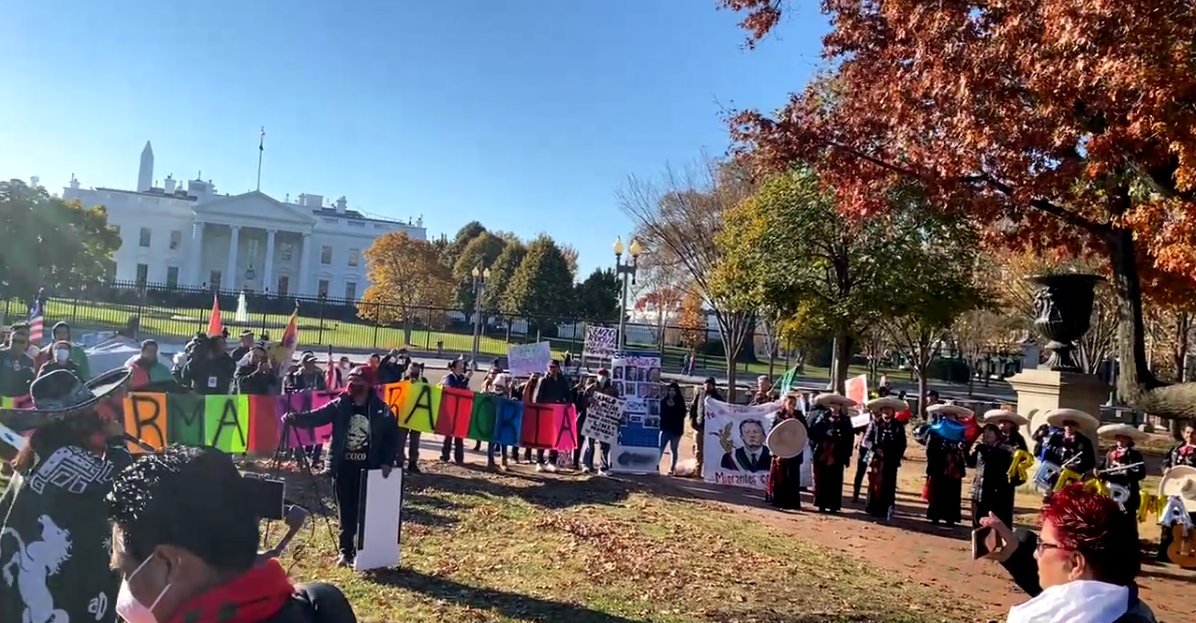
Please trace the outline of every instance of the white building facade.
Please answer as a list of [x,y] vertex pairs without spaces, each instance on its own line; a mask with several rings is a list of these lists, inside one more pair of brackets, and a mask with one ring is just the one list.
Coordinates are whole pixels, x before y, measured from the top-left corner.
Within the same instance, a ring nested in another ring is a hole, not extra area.
[[344,196],[328,206],[320,195],[300,194],[297,202],[280,201],[256,190],[239,195],[217,194],[211,180],[194,179],[182,184],[168,176],[160,188],[152,184],[153,152],[148,141],[141,156],[137,191],[98,188],[86,189],[73,177],[62,198],[79,201],[85,206],[103,205],[107,208],[109,224],[118,228],[123,243],[115,255],[115,280],[163,285],[257,291],[282,296],[291,295],[359,299],[368,285],[364,253],[377,237],[392,232],[405,232],[414,239],[427,239],[421,218],[407,223],[370,217],[349,209]]

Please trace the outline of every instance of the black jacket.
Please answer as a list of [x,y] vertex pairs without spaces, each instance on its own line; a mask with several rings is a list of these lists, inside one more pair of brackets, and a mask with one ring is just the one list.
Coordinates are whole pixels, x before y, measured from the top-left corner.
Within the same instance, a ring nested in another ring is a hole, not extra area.
[[278,612],[260,623],[356,623],[356,617],[348,600],[338,588],[330,584],[320,583],[296,584],[294,597]]
[[968,466],[975,468],[975,472],[971,492],[972,499],[976,500],[993,499],[989,496],[1011,496],[1010,490],[1015,486],[1008,477],[1008,471],[1012,462],[1013,446],[1002,444],[991,446],[982,442],[974,446],[968,456]]
[[285,387],[286,391],[299,391],[310,390],[323,391],[327,389],[326,382],[326,372],[318,370],[308,375],[301,369],[288,374],[285,380]]
[[[1061,467],[1071,461],[1067,466],[1070,470],[1080,474],[1086,474],[1096,466],[1096,458],[1092,443],[1087,437],[1082,434],[1077,433],[1070,441],[1065,438],[1065,433],[1061,430],[1048,436],[1043,443],[1043,458]],[[1078,455],[1077,459],[1071,460]]]
[[662,432],[673,435],[684,435],[685,423],[687,412],[687,406],[683,398],[673,398],[670,405],[670,398],[666,398],[661,399],[660,406],[661,411],[660,428]]
[[[1015,535],[1019,544],[1008,560],[1002,563],[1016,584],[1031,597],[1035,597],[1043,591],[1039,580],[1037,564],[1034,555],[1038,545],[1038,536],[1032,532],[1024,530],[1018,530]],[[1156,619],[1148,606],[1140,601],[1138,587],[1132,584],[1128,587],[1130,592],[1127,612],[1116,619],[1113,623],[1156,623]]]
[[705,416],[705,408],[704,401],[706,397],[711,397],[722,402],[723,398],[717,389],[712,392],[707,393],[704,391],[696,394],[690,405],[689,411],[689,415],[691,426],[694,430],[700,433],[704,430]]
[[381,359],[378,367],[376,381],[378,385],[396,383],[402,380],[406,372],[407,365],[402,361],[398,361],[394,356],[388,354]]
[[6,347],[0,347],[0,396],[11,397],[28,395],[30,385],[36,376],[35,361],[25,353]]
[[231,393],[233,381],[236,371],[236,363],[227,354],[209,358],[189,361],[185,366],[182,372],[182,385],[191,388],[195,393],[205,395],[226,395]]
[[237,393],[248,395],[266,395],[277,394],[275,390],[278,382],[277,376],[269,365],[263,372],[257,364],[251,363],[239,367],[236,373],[236,381]]
[[[305,428],[315,428],[332,423],[332,433],[329,455],[338,459],[329,461],[331,475],[335,476],[341,462],[339,458],[344,456],[349,424],[354,414],[354,407],[352,398],[346,394],[331,401],[324,406],[307,412],[295,413],[293,425]],[[368,396],[368,415],[370,422],[370,438],[366,469],[376,469],[383,465],[395,465],[398,449],[398,429],[397,420],[388,407],[373,391]]]
[[564,375],[558,374],[554,376],[546,376],[541,378],[537,386],[533,402],[543,404],[560,404],[570,402],[570,387],[569,382]]
[[835,465],[846,466],[850,463],[854,442],[854,433],[851,423],[851,418],[845,414],[835,416],[826,408],[815,408],[812,412],[808,433],[811,445],[815,454],[814,459],[815,463],[821,462],[824,457],[816,455],[825,442],[829,442]]

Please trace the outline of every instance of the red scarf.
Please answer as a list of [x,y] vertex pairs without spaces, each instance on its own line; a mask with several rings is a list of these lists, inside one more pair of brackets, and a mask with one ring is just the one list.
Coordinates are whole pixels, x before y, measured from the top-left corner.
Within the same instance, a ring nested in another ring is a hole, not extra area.
[[265,563],[254,567],[237,578],[194,597],[179,608],[168,623],[257,623],[275,615],[284,607],[294,592],[294,588],[284,569],[277,560],[272,559]]

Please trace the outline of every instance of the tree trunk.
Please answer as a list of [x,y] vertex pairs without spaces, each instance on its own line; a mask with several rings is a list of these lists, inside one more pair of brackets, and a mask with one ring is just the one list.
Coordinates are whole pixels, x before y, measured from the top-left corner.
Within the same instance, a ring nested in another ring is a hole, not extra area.
[[1190,419],[1196,417],[1196,383],[1166,385],[1158,380],[1147,365],[1145,342],[1145,328],[1142,309],[1142,294],[1132,230],[1113,227],[1106,232],[1105,239],[1114,277],[1114,288],[1118,303],[1118,348],[1121,370],[1117,385],[1119,394],[1127,404],[1145,413],[1165,418]]
[[974,366],[972,362],[968,361],[967,363],[968,385],[968,396],[972,398],[974,391],[974,381],[975,371]]
[[835,332],[832,348],[832,355],[831,378],[827,389],[841,394],[845,392],[845,386],[848,375],[848,335],[845,329],[840,328]]
[[919,363],[916,367],[917,382],[918,390],[918,412],[922,419],[927,419],[926,407],[927,403],[927,381],[926,377],[927,373],[928,363]]
[[726,347],[724,342],[725,357],[727,372],[727,384],[728,382],[727,399],[727,403],[737,403],[737,386],[736,384],[737,374],[735,358]]
[[769,361],[768,374],[771,379],[774,375],[774,369],[775,365],[776,355],[775,349],[770,349],[769,354]]
[[1176,345],[1174,351],[1174,362],[1176,373],[1176,380],[1180,382],[1186,382],[1186,360],[1189,348],[1188,335],[1190,327],[1190,315],[1186,312],[1179,312],[1176,318]]

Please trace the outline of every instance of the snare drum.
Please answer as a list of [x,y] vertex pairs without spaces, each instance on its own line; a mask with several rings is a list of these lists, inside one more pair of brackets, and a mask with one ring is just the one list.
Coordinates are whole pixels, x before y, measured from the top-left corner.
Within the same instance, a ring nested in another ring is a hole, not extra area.
[[1044,495],[1053,492],[1055,481],[1062,470],[1060,466],[1052,462],[1046,461],[1042,461],[1035,473],[1033,481],[1034,488],[1038,489]]

